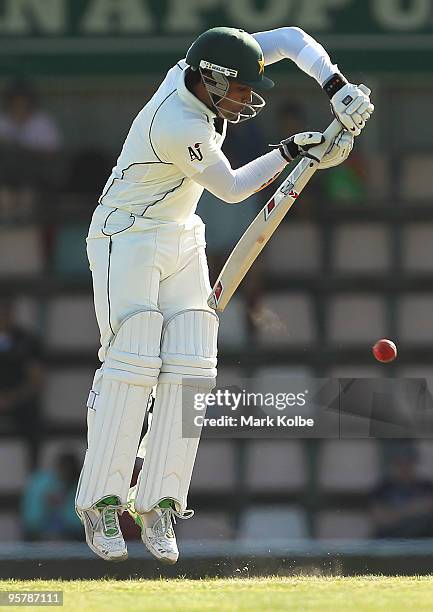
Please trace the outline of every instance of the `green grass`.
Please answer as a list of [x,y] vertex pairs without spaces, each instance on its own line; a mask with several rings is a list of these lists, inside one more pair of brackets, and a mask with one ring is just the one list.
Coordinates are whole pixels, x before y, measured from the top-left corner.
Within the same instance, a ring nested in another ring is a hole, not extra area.
[[[160,612],[199,611],[237,612],[276,611],[333,611],[355,612],[372,611],[395,612],[411,609],[422,611],[433,610],[433,576],[413,577],[388,577],[372,576],[348,578],[344,577],[293,577],[210,579],[193,581],[180,578],[175,579],[114,581],[110,580],[68,581],[28,581],[10,580],[0,581],[0,590],[64,590],[64,605],[62,611],[90,610],[94,612],[118,612],[139,610]],[[19,606],[20,610],[48,609],[23,606]]]

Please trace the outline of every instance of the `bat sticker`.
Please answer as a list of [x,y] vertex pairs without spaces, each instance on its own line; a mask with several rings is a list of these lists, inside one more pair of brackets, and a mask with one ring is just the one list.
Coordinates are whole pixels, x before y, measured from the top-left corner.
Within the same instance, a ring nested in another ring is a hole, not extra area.
[[270,214],[272,213],[276,206],[276,203],[274,198],[272,198],[266,205],[264,209],[264,213],[265,221],[269,218]]
[[223,285],[221,281],[218,281],[208,301],[209,305],[213,308],[216,309],[220,298],[223,292]]
[[290,193],[294,188],[294,183],[289,181],[287,183],[283,183],[283,184],[280,188],[280,192],[285,195],[290,195]]

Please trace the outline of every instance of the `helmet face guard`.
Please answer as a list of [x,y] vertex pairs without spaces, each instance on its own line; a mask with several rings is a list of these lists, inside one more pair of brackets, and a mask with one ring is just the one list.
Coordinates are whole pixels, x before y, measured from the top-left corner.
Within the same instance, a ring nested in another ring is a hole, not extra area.
[[[251,91],[253,99],[250,103],[243,103],[226,96],[230,86],[229,78],[235,79],[238,74],[236,70],[224,67],[202,60],[198,69],[200,73],[203,84],[208,94],[212,104],[218,116],[234,124],[242,122],[255,117],[264,107],[266,102],[260,95],[253,91]],[[239,111],[233,111],[221,108],[221,103],[226,100],[239,107]]]

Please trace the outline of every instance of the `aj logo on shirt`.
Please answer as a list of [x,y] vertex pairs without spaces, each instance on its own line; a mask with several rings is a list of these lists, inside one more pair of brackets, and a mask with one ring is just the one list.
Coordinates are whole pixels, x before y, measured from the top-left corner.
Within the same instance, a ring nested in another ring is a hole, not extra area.
[[188,151],[190,155],[190,160],[193,161],[201,161],[203,160],[203,156],[199,146],[203,143],[195,143],[193,147],[191,146],[188,147]]

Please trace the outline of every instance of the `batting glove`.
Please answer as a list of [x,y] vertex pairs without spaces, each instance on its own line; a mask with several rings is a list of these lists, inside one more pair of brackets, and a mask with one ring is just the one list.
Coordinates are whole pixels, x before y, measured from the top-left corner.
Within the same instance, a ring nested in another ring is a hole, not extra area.
[[336,74],[331,77],[323,86],[331,101],[331,107],[335,116],[345,128],[355,136],[359,136],[367,121],[374,111],[374,106],[370,100],[371,89],[362,84],[358,86],[347,82],[342,75]]
[[324,135],[320,132],[304,132],[292,136],[280,142],[279,145],[271,145],[274,146],[278,146],[282,157],[288,162],[290,162],[298,156],[310,157],[308,151],[313,147],[322,144],[325,139]]

